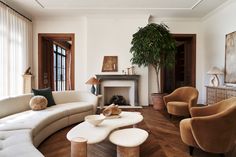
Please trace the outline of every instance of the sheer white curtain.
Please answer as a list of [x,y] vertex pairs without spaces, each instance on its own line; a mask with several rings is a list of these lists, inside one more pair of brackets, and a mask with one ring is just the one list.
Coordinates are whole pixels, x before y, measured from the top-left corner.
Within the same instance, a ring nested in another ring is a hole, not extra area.
[[27,68],[32,65],[31,60],[32,62],[32,23],[23,17],[22,17],[6,6],[0,3],[0,98],[22,94],[23,92],[23,79],[22,75]]

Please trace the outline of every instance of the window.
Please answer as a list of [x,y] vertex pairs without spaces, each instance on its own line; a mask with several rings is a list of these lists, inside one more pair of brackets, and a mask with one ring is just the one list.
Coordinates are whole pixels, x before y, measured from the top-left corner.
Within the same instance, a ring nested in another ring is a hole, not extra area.
[[53,45],[54,54],[53,56],[54,60],[53,64],[54,70],[54,90],[57,91],[62,91],[66,90],[66,50],[60,46],[56,44]]
[[32,65],[32,47],[31,49],[32,43],[32,23],[24,18],[20,16],[15,12],[0,2],[0,99],[11,96],[19,95],[24,92],[23,79],[22,75],[26,69]]

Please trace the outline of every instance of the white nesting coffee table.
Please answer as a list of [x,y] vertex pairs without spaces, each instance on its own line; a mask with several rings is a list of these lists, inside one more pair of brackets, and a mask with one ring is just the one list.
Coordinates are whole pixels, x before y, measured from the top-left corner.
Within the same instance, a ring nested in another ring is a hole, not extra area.
[[[100,125],[96,126],[91,125],[87,122],[83,122],[72,128],[67,134],[67,139],[72,142],[71,143],[71,149],[72,156],[81,157],[85,157],[87,153],[86,151],[87,149],[87,144],[93,144],[101,142],[106,139],[110,132],[121,127],[123,127],[137,124],[143,120],[143,117],[140,112],[127,112],[123,111],[120,115],[122,117],[118,118],[110,119],[105,119]],[[77,153],[73,153],[75,149]],[[82,145],[80,141],[82,141]]]

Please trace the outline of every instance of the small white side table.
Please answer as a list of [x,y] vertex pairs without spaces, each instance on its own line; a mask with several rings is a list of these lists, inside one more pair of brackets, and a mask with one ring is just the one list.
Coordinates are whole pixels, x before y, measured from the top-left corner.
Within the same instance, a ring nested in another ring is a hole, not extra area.
[[109,138],[112,143],[116,145],[117,145],[117,157],[139,157],[140,155],[140,146],[148,137],[148,132],[144,130],[137,128],[127,128],[129,129],[124,129],[112,132]]

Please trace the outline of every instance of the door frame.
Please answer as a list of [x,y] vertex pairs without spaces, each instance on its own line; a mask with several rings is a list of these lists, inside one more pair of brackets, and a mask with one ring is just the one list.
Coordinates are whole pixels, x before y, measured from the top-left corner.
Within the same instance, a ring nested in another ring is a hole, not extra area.
[[39,33],[38,36],[38,88],[43,88],[43,82],[42,78],[43,74],[42,69],[42,65],[39,63],[42,63],[42,39],[45,38],[49,38],[57,40],[60,39],[66,40],[70,40],[72,41],[71,50],[71,89],[74,90],[75,88],[75,81],[74,83],[75,77],[75,66],[74,68],[75,56],[74,58],[75,54],[75,34],[73,33]]
[[[191,77],[191,83],[193,87],[196,87],[196,34],[172,34],[172,36],[174,39],[179,38],[189,38],[191,39],[192,49],[192,62]],[[164,84],[164,72],[162,68],[161,71],[161,77],[160,81],[161,85],[161,89],[163,92]]]

